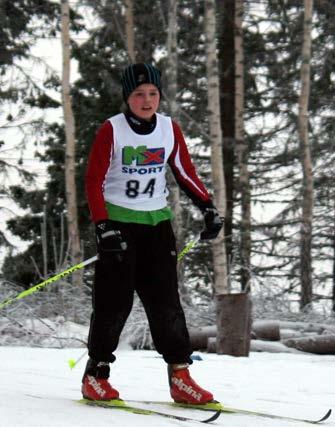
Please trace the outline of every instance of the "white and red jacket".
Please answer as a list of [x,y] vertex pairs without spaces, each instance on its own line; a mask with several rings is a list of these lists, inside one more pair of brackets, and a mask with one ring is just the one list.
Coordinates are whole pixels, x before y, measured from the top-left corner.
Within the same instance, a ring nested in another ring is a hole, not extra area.
[[196,173],[193,165],[182,133],[179,126],[170,118],[156,113],[156,126],[150,134],[138,134],[129,125],[124,114],[121,113],[107,120],[100,128],[97,134],[90,153],[86,175],[86,191],[92,219],[95,223],[108,218],[108,214],[105,204],[107,202],[130,209],[142,211],[151,211],[161,209],[167,206],[166,171],[166,165],[169,164],[178,184],[181,188],[199,208],[203,209],[212,205],[209,194]]

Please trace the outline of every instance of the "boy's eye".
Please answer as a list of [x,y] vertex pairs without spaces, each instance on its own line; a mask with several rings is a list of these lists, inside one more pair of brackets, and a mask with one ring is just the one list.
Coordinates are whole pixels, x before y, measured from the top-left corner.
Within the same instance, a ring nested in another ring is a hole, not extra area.
[[[144,97],[146,94],[143,92],[135,92],[135,96],[138,97]],[[158,92],[156,91],[152,91],[154,92],[149,92],[148,95],[151,96],[158,96]]]

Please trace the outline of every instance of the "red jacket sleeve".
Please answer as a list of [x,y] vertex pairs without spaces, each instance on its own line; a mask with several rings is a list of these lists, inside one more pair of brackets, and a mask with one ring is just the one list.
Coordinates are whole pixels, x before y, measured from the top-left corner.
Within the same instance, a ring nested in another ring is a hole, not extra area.
[[213,205],[209,195],[205,187],[198,176],[189,154],[183,134],[178,124],[172,121],[175,143],[174,148],[169,159],[169,164],[177,182],[180,187],[193,202],[197,206],[202,210],[208,207],[212,207]]
[[108,215],[103,194],[103,188],[105,177],[109,167],[113,148],[113,129],[110,122],[106,121],[100,128],[97,133],[89,155],[88,164],[85,179],[85,188],[92,221],[96,223],[100,221],[108,218]]

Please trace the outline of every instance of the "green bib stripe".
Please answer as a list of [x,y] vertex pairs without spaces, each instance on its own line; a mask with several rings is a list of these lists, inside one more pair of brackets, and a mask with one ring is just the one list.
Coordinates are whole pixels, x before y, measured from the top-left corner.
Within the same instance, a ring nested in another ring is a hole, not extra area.
[[128,223],[134,223],[150,225],[154,226],[163,221],[170,220],[173,218],[172,210],[168,207],[152,211],[138,211],[126,208],[119,206],[106,202],[106,206],[108,213],[109,219],[121,222]]

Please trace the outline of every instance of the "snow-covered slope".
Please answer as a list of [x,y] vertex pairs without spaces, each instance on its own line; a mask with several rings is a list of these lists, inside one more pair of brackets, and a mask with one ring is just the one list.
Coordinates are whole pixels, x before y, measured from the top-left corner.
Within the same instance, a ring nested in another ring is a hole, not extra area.
[[[70,358],[77,359],[82,355],[83,349],[45,349],[18,347],[0,347],[0,367],[1,371],[0,392],[0,426],[7,427],[23,426],[28,427],[108,427],[115,426],[158,427],[182,425],[186,427],[199,423],[183,422],[151,416],[137,415],[109,409],[86,407],[76,402],[80,397],[80,385],[82,372],[85,364],[85,358],[71,371],[67,363]],[[228,405],[298,417],[307,417],[318,418],[329,408],[335,408],[335,356],[288,354],[251,353],[250,358],[236,358],[211,354],[201,354],[203,361],[195,361],[191,369],[193,377],[202,385],[212,390],[218,400]],[[111,376],[113,385],[118,388],[123,399],[162,400],[169,400],[165,362],[153,351],[133,351],[124,349],[117,352],[117,360],[112,367]],[[250,416],[223,414],[213,425],[230,427],[303,426],[305,423],[264,419]],[[168,408],[161,409],[199,418],[206,418],[206,413]],[[335,414],[324,425],[335,426]]]

